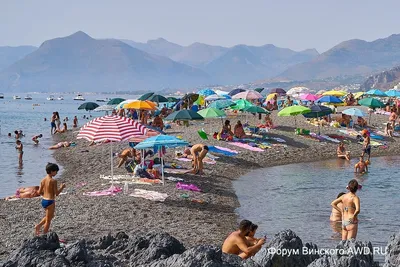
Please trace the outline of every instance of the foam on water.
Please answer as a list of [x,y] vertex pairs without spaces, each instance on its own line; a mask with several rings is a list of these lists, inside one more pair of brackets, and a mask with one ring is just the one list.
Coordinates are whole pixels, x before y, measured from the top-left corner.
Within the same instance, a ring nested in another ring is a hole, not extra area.
[[[240,203],[237,213],[243,218],[248,219],[259,225],[258,232],[260,236],[265,233],[270,237],[279,231],[290,228],[305,242],[314,242],[321,248],[334,248],[340,240],[340,234],[333,231],[329,221],[331,210],[330,204],[340,192],[346,192],[346,184],[355,177],[364,186],[357,193],[361,201],[361,211],[359,215],[359,227],[357,239],[371,241],[373,246],[384,247],[387,243],[391,235],[399,231],[400,209],[400,157],[382,157],[373,159],[368,174],[357,177],[354,173],[355,158],[350,162],[339,159],[309,163],[293,164],[256,170],[242,177],[234,182],[234,187]],[[377,260],[382,260],[382,256],[375,256]]]

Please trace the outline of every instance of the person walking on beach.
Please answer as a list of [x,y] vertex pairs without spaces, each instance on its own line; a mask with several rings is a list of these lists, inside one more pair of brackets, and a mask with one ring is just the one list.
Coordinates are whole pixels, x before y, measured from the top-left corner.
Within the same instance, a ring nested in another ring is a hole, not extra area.
[[53,178],[58,173],[59,169],[58,165],[53,163],[48,163],[46,166],[46,171],[47,175],[42,180],[39,187],[38,194],[43,196],[41,203],[43,208],[45,209],[46,213],[45,217],[38,223],[40,224],[35,225],[35,234],[38,235],[40,234],[41,227],[44,226],[44,234],[48,233],[50,226],[52,218],[53,219],[55,211],[55,199],[62,191],[66,187],[63,182],[58,190],[57,181]]
[[21,164],[23,160],[23,145],[21,141],[19,140],[17,140],[16,143],[16,147],[15,147],[18,153],[18,155],[19,163]]
[[262,246],[265,242],[265,238],[261,238],[257,241],[255,245],[250,245],[246,238],[251,231],[252,222],[247,220],[242,220],[239,225],[239,229],[231,233],[225,240],[222,246],[222,252],[229,254],[233,254],[237,255],[243,259],[246,259],[256,254],[260,250]]
[[[355,239],[357,235],[358,229],[358,219],[357,217],[360,211],[360,200],[356,193],[359,187],[357,180],[353,179],[348,184],[347,188],[349,192],[343,195],[331,203],[332,207],[342,213],[342,240],[346,240]],[[342,208],[339,208],[337,204],[342,203]]]

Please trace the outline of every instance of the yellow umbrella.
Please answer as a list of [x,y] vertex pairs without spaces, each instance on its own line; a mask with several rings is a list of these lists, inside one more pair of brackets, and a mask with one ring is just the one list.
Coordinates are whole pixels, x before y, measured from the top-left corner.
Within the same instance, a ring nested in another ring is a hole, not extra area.
[[364,96],[364,92],[358,92],[354,93],[354,98],[357,99],[361,97],[363,94]]
[[271,100],[276,96],[274,95],[279,95],[276,93],[271,93],[273,94],[269,94],[266,99],[267,100]]
[[123,105],[123,108],[128,109],[148,110],[156,110],[157,108],[155,103],[151,101],[145,100],[146,101],[137,100]]
[[322,94],[323,96],[327,95],[339,97],[343,96],[347,94],[347,92],[342,91],[338,91],[332,90],[330,91],[328,91]]

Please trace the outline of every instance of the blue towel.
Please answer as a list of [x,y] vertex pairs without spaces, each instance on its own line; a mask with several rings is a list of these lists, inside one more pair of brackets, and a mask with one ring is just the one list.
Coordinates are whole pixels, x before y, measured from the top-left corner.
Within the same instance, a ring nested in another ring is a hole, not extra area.
[[222,154],[226,156],[234,156],[238,154],[235,153],[219,149],[213,146],[208,146],[209,150],[209,152],[214,153]]

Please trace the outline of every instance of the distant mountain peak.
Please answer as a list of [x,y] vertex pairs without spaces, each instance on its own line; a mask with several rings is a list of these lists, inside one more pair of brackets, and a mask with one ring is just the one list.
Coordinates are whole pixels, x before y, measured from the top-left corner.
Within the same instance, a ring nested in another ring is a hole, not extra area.
[[87,39],[93,39],[93,38],[84,32],[82,31],[78,31],[64,38],[72,38]]

